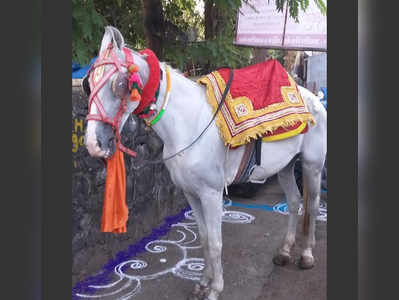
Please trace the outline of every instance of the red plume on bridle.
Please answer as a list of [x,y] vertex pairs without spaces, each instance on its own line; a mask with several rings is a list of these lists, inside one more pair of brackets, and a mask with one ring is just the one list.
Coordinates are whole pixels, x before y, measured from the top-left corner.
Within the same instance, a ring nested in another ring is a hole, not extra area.
[[[155,96],[156,92],[159,87],[161,77],[159,61],[154,52],[149,49],[145,49],[139,52],[146,56],[146,61],[150,70],[150,74],[147,82],[142,91],[141,100],[138,106],[133,113],[137,115],[141,114],[145,108],[146,108],[156,101]],[[146,118],[154,112],[150,111],[147,115],[139,117]]]

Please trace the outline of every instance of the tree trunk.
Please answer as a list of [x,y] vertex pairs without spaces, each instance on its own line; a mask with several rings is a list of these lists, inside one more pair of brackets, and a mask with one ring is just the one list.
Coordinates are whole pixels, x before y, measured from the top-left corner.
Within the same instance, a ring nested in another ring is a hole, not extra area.
[[211,0],[205,0],[205,8],[204,12],[205,16],[205,39],[208,40],[213,38],[213,32],[214,16],[213,18],[214,13],[214,9],[215,9],[214,5],[215,5],[213,1]]
[[[216,6],[215,0],[204,0],[205,4],[204,14],[205,26],[205,40],[209,41],[215,39],[222,31],[225,24],[225,19],[223,13],[221,9]],[[204,72],[211,72],[210,65],[210,60],[204,66]]]
[[204,12],[205,16],[205,39],[207,40],[211,40],[215,38],[223,29],[225,21],[221,9],[216,6],[215,0],[204,0],[205,2],[205,8]]
[[143,8],[144,21],[144,25],[146,40],[147,47],[154,51],[160,60],[163,58],[163,43],[165,35],[165,23],[162,4],[161,0],[142,0]]

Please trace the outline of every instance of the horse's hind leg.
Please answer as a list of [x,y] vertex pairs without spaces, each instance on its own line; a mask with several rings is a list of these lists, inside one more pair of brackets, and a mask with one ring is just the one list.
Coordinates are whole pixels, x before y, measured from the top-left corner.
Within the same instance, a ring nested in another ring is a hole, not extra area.
[[287,232],[282,246],[274,257],[273,260],[274,263],[282,266],[287,264],[290,260],[291,255],[290,254],[293,245],[295,244],[296,230],[298,219],[298,213],[300,200],[301,196],[297,186],[294,174],[294,167],[296,159],[293,159],[287,166],[278,173],[278,179],[281,186],[286,196],[287,200],[288,211],[289,211]]
[[213,272],[209,257],[208,240],[208,234],[203,214],[202,206],[199,198],[193,197],[190,193],[185,193],[186,198],[190,205],[193,211],[195,219],[197,224],[204,256],[205,264],[204,272],[199,284],[197,283],[194,288],[193,292],[189,295],[188,300],[195,300],[203,298],[208,288],[209,284],[212,279]]
[[307,190],[308,198],[307,210],[308,214],[308,220],[304,220],[304,222],[308,222],[308,227],[304,226],[305,230],[304,235],[304,246],[299,263],[299,267],[303,269],[308,269],[314,267],[314,259],[312,251],[315,245],[315,231],[316,221],[319,211],[320,194],[321,184],[321,176],[322,168],[323,164],[314,164],[303,162],[302,166],[303,170],[304,183]]

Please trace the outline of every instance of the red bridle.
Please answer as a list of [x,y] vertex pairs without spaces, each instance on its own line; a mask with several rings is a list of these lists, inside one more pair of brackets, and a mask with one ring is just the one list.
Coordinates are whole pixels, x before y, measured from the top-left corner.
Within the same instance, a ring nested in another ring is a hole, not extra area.
[[[113,51],[113,44],[111,43],[101,57],[99,57],[89,70],[89,81],[91,93],[90,92],[88,107],[88,112],[90,112],[92,103],[96,105],[98,112],[97,114],[89,114],[86,116],[86,120],[94,120],[106,123],[112,126],[116,137],[117,147],[122,151],[129,155],[135,157],[137,153],[121,144],[120,127],[123,115],[127,109],[127,104],[129,93],[121,100],[121,103],[113,119],[108,117],[102,104],[98,96],[98,92],[115,72],[123,72],[123,67],[127,69],[129,65],[133,64],[133,57],[129,49],[123,48],[127,62],[121,62]],[[103,75],[105,65],[111,65],[113,66]],[[94,72],[90,73],[93,70],[94,68]]]

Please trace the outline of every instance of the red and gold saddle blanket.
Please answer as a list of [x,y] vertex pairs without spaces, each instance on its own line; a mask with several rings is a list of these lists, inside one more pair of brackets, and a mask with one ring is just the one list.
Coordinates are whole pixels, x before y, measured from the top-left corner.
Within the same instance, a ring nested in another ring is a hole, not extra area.
[[[271,59],[264,62],[239,69],[234,70],[234,78],[228,94],[216,118],[216,122],[225,144],[235,148],[260,137],[265,141],[273,141],[290,137],[307,131],[307,123],[315,124],[315,120],[306,107],[294,80],[277,60]],[[205,85],[209,103],[215,112],[220,102],[229,77],[230,69],[222,68],[198,79],[198,82]]]

